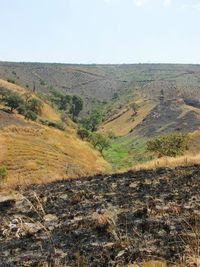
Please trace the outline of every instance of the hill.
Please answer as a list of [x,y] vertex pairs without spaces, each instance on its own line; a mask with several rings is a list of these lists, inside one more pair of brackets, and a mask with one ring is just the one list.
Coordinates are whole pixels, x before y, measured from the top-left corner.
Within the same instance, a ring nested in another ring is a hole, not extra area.
[[[98,65],[51,64],[41,63],[22,63],[0,62],[0,78],[22,86],[31,92],[33,91],[41,98],[45,100],[54,92],[60,92],[64,94],[78,94],[84,99],[83,110],[78,118],[78,122],[87,119],[93,111],[98,110],[102,118],[102,122],[98,125],[98,132],[116,137],[111,142],[111,147],[106,150],[104,154],[105,159],[117,170],[146,162],[151,158],[145,153],[145,145],[149,138],[174,132],[190,133],[199,129],[200,103],[200,65],[160,64]],[[45,114],[51,114],[49,110]]]
[[[43,185],[33,185],[21,190],[14,195],[0,195],[0,266],[41,266],[45,265],[58,266],[141,266],[141,262],[151,259],[164,261],[162,266],[166,266],[165,262],[171,266],[198,266],[199,262],[200,214],[200,202],[199,198],[200,186],[200,170],[198,165],[169,169],[165,168],[154,170],[108,175],[101,175],[75,180],[63,180]],[[154,263],[147,266],[160,266],[161,263]]]
[[[38,182],[39,183],[60,178],[61,177],[77,177],[96,173],[104,171],[109,166],[102,158],[98,152],[93,149],[88,143],[80,140],[77,136],[72,122],[67,126],[65,131],[63,131],[43,125],[39,121],[35,122],[25,120],[23,116],[16,113],[17,112],[12,113],[5,107],[1,105],[0,110],[0,145],[1,149],[0,162],[0,166],[6,166],[8,174],[6,184],[6,186],[14,186]],[[49,119],[52,121],[56,122],[60,120],[60,114],[56,111],[47,103],[41,100],[43,104],[42,110],[40,118],[44,120]],[[28,91],[25,88],[15,85],[6,81],[0,80],[0,87],[2,86],[12,92],[16,92],[22,95]],[[33,97],[39,98],[32,93]]]
[[85,101],[85,108],[91,108],[92,101],[109,101],[117,93],[121,95],[127,94],[131,91],[140,91],[144,96],[146,95],[152,98],[159,95],[162,88],[165,94],[170,97],[181,95],[199,98],[199,89],[200,65],[152,64],[112,65],[82,65],[31,63],[22,63],[0,62],[0,78],[7,80],[7,79],[31,90],[35,87],[35,91],[48,93],[53,88],[58,91],[66,93],[73,93],[81,95]]

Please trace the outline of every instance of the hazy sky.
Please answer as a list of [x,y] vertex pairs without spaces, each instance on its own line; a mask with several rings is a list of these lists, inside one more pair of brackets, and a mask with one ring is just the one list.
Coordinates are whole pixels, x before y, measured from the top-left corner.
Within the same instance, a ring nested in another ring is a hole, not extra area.
[[0,0],[0,8],[1,12],[0,21],[0,60],[9,61],[59,62],[70,63],[168,63],[200,63],[200,0]]

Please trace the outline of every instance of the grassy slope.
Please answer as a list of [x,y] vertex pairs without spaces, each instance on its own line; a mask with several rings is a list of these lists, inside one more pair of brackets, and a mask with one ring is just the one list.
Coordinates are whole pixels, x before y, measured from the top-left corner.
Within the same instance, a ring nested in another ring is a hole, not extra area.
[[32,127],[17,127],[11,126],[1,132],[0,147],[3,147],[4,154],[1,158],[1,165],[5,165],[8,170],[8,185],[14,185],[19,184],[51,181],[60,178],[75,177],[89,175],[103,171],[107,165],[97,152],[96,152],[86,143],[81,141],[72,133],[60,132],[62,131],[42,127],[35,129]]
[[102,126],[101,124],[100,131],[103,132],[107,132],[111,131],[116,136],[122,136],[126,135],[140,123],[141,123],[144,118],[149,114],[154,107],[155,107],[156,103],[152,101],[145,101],[145,104],[141,99],[135,102],[139,105],[139,109],[137,111],[137,115],[133,115],[133,111],[131,108],[127,108],[127,109],[123,114],[122,112],[123,110],[118,113],[122,113],[122,115],[111,121],[105,121]]
[[[58,113],[49,105],[43,101],[42,100],[43,105],[42,109],[42,113],[41,115],[42,117],[50,120],[54,120],[56,121],[60,120],[60,117]],[[20,94],[24,94],[28,92],[26,89],[18,85],[14,84],[11,83],[4,80],[0,79],[0,87],[2,87],[7,88],[7,89]],[[35,94],[31,93],[33,97],[39,98],[35,95]]]
[[[102,158],[98,152],[94,151],[89,144],[78,139],[75,133],[75,130],[69,128],[64,132],[51,128],[43,126],[35,122],[26,122],[23,117],[17,114],[8,114],[1,110],[0,139],[0,147],[1,151],[0,158],[0,165],[5,165],[8,170],[8,174],[7,185],[11,186],[19,184],[49,181],[59,178],[63,178],[90,175],[99,172],[105,171],[108,165]],[[48,104],[45,104],[43,108],[42,117],[58,120],[60,115],[52,109]],[[21,87],[2,81],[1,80],[0,85],[2,85],[10,90],[22,93],[27,91]]]

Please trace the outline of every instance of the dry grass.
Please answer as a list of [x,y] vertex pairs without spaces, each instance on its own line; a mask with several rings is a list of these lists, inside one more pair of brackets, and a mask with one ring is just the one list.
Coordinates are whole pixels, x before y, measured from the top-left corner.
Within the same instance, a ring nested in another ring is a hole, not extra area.
[[99,153],[93,150],[87,143],[82,141],[77,138],[73,131],[69,131],[68,133],[42,126],[36,128],[32,127],[18,127],[14,126],[6,129],[0,133],[0,146],[1,150],[0,161],[0,165],[6,165],[8,172],[8,176],[4,187],[15,187],[16,185],[20,185],[32,183],[42,183],[64,178],[76,177],[95,174],[95,173],[104,171],[109,166],[102,158]]
[[130,264],[126,267],[165,267],[167,266],[166,262],[162,261],[151,260],[151,261],[144,262],[139,264]]
[[[54,120],[56,121],[60,120],[60,116],[50,105],[46,103],[40,99],[40,101],[42,101],[43,105],[42,109],[42,113],[41,116],[45,118],[50,120]],[[0,79],[0,88],[1,86],[5,88],[6,88],[11,91],[14,92],[21,94],[26,94],[24,93],[30,92],[24,88],[15,84],[8,82],[4,80]],[[31,93],[32,96],[38,99],[39,99],[34,93]]]
[[137,112],[137,115],[133,117],[133,111],[131,108],[127,109],[127,111],[123,113],[120,110],[120,112],[122,115],[112,121],[108,122],[105,122],[100,129],[100,131],[105,132],[113,132],[115,136],[123,136],[127,134],[133,129],[140,123],[141,123],[144,118],[148,115],[155,106],[156,105],[155,102],[151,101],[149,101],[145,102],[145,106],[141,101],[142,100],[139,100],[136,102],[140,107]]
[[20,94],[26,93],[27,91],[26,89],[22,87],[12,83],[6,81],[2,79],[0,79],[0,87],[2,87],[7,88],[7,89]]
[[173,158],[167,157],[162,158],[153,160],[143,164],[139,164],[132,168],[132,170],[136,171],[141,170],[146,170],[160,168],[168,167],[171,168],[179,166],[187,166],[195,164],[200,164],[200,154],[199,154],[195,156],[190,155]]

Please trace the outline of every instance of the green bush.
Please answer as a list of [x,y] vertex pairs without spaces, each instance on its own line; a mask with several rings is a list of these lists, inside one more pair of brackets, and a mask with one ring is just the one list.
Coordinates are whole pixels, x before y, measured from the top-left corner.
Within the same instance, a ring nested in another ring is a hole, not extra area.
[[178,156],[183,155],[186,150],[188,149],[188,145],[189,139],[188,135],[179,133],[173,133],[171,134],[166,136],[158,137],[147,142],[147,151],[152,152],[158,156],[159,157],[165,156],[174,157]]
[[25,104],[20,105],[17,109],[17,112],[22,115],[25,115],[27,111],[27,108]]
[[8,78],[7,81],[14,84],[16,83],[14,79],[10,78]]
[[5,166],[0,166],[0,181],[6,178],[7,174],[7,170]]
[[37,114],[34,112],[30,110],[26,110],[28,111],[25,111],[25,115],[24,113],[25,119],[35,121],[37,120]]
[[78,136],[82,139],[83,139],[83,140],[88,138],[90,134],[90,133],[87,129],[83,128],[79,128],[77,132]]
[[35,113],[39,115],[41,114],[43,104],[42,103],[39,99],[33,98],[32,98],[27,101],[27,105],[28,109]]

